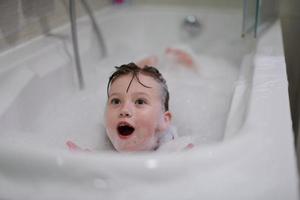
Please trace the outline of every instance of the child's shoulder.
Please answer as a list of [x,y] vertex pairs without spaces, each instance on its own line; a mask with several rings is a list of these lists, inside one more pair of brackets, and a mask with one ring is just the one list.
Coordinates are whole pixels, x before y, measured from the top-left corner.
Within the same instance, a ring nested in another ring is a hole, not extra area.
[[156,150],[159,152],[179,152],[181,151],[190,149],[194,147],[194,142],[191,136],[178,136],[178,135],[175,128],[173,127],[170,128],[170,129],[164,136],[160,141],[160,144],[158,149]]
[[159,147],[157,151],[162,152],[179,152],[181,151],[190,149],[194,147],[193,141],[191,137],[189,136],[182,136],[175,139],[163,144]]

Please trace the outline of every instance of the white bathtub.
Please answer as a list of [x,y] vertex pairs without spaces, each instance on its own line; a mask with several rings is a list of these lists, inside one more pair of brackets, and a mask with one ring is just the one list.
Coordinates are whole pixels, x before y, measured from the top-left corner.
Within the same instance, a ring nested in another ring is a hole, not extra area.
[[[79,19],[78,25],[82,63],[86,85],[86,91],[78,91],[75,76],[68,26],[57,29],[54,34],[66,37],[42,37],[0,55],[0,137],[0,199],[178,199],[262,199],[298,199],[298,178],[288,98],[288,88],[282,43],[280,23],[276,22],[263,34],[257,40],[240,37],[241,25],[241,12],[237,10],[220,10],[208,8],[191,8],[122,7],[104,9],[96,15],[108,49],[108,57],[102,60],[88,18]],[[108,75],[103,68],[111,68],[110,64],[122,64],[154,52],[160,52],[168,45],[187,43],[200,57],[199,62],[205,72],[206,64],[215,61],[207,76],[200,73],[198,85],[185,83],[178,88],[171,88],[174,81],[170,74],[166,74],[171,92],[171,107],[175,112],[175,124],[182,135],[191,133],[198,134],[197,147],[187,152],[173,153],[154,153],[130,155],[120,154],[107,150],[107,142],[103,136],[102,113],[106,93],[105,89]],[[186,37],[180,28],[183,17],[192,13],[198,16],[202,25],[202,30],[199,36],[193,39]],[[208,103],[193,109],[195,102],[187,103],[197,91],[198,86],[205,97],[217,92],[219,99],[199,101]],[[69,138],[82,146],[93,149],[93,153],[74,153],[67,150],[65,143]],[[194,124],[187,117],[193,112],[198,113],[202,120]],[[186,97],[172,96],[176,90],[189,90]],[[226,90],[217,89],[222,85]],[[215,110],[204,110],[211,107]]]

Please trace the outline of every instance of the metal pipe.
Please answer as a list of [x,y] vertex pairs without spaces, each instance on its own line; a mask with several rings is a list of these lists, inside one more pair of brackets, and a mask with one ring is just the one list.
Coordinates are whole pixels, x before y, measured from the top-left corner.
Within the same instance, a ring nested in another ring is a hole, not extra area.
[[242,37],[244,37],[246,33],[246,19],[248,15],[248,2],[249,1],[245,0],[243,2],[243,15],[242,30]]
[[81,2],[86,11],[90,18],[93,28],[95,31],[98,43],[99,43],[99,47],[101,47],[102,53],[102,57],[105,57],[107,55],[107,51],[106,46],[103,39],[100,29],[96,22],[95,18],[92,11],[90,7],[86,1],[87,0],[81,0]]
[[82,69],[80,59],[79,52],[77,35],[76,16],[76,9],[75,0],[69,0],[69,10],[71,26],[72,41],[75,60],[77,77],[78,77],[79,89],[84,89],[84,82],[82,73]]
[[256,0],[256,8],[255,21],[254,34],[254,38],[258,37],[257,36],[257,33],[259,24],[259,20],[260,6],[260,2],[261,4],[260,0]]

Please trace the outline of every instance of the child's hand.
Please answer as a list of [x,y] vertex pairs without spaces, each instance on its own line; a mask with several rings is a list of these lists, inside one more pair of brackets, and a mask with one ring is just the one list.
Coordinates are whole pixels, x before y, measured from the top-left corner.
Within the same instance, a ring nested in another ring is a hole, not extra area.
[[67,141],[66,144],[69,150],[73,152],[81,152],[79,151],[84,152],[91,152],[91,150],[87,148],[85,149],[80,148],[80,147],[73,142],[71,141]]
[[193,148],[194,146],[194,144],[190,143],[183,149],[185,150],[189,150]]

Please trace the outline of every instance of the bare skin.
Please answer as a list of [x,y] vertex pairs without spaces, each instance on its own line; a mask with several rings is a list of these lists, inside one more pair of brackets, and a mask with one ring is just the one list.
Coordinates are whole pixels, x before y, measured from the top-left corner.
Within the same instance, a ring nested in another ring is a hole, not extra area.
[[[139,80],[144,84],[151,87],[147,89],[143,86],[134,78],[128,92],[125,92],[132,77],[131,73],[120,77],[112,83],[109,93],[109,98],[107,104],[107,108],[105,116],[106,120],[107,134],[117,151],[122,152],[145,151],[154,151],[158,146],[158,138],[170,125],[172,114],[168,111],[164,112],[161,99],[161,89],[159,84],[150,76],[139,74]],[[133,131],[129,134],[121,134],[119,126],[127,126],[132,127]]]

